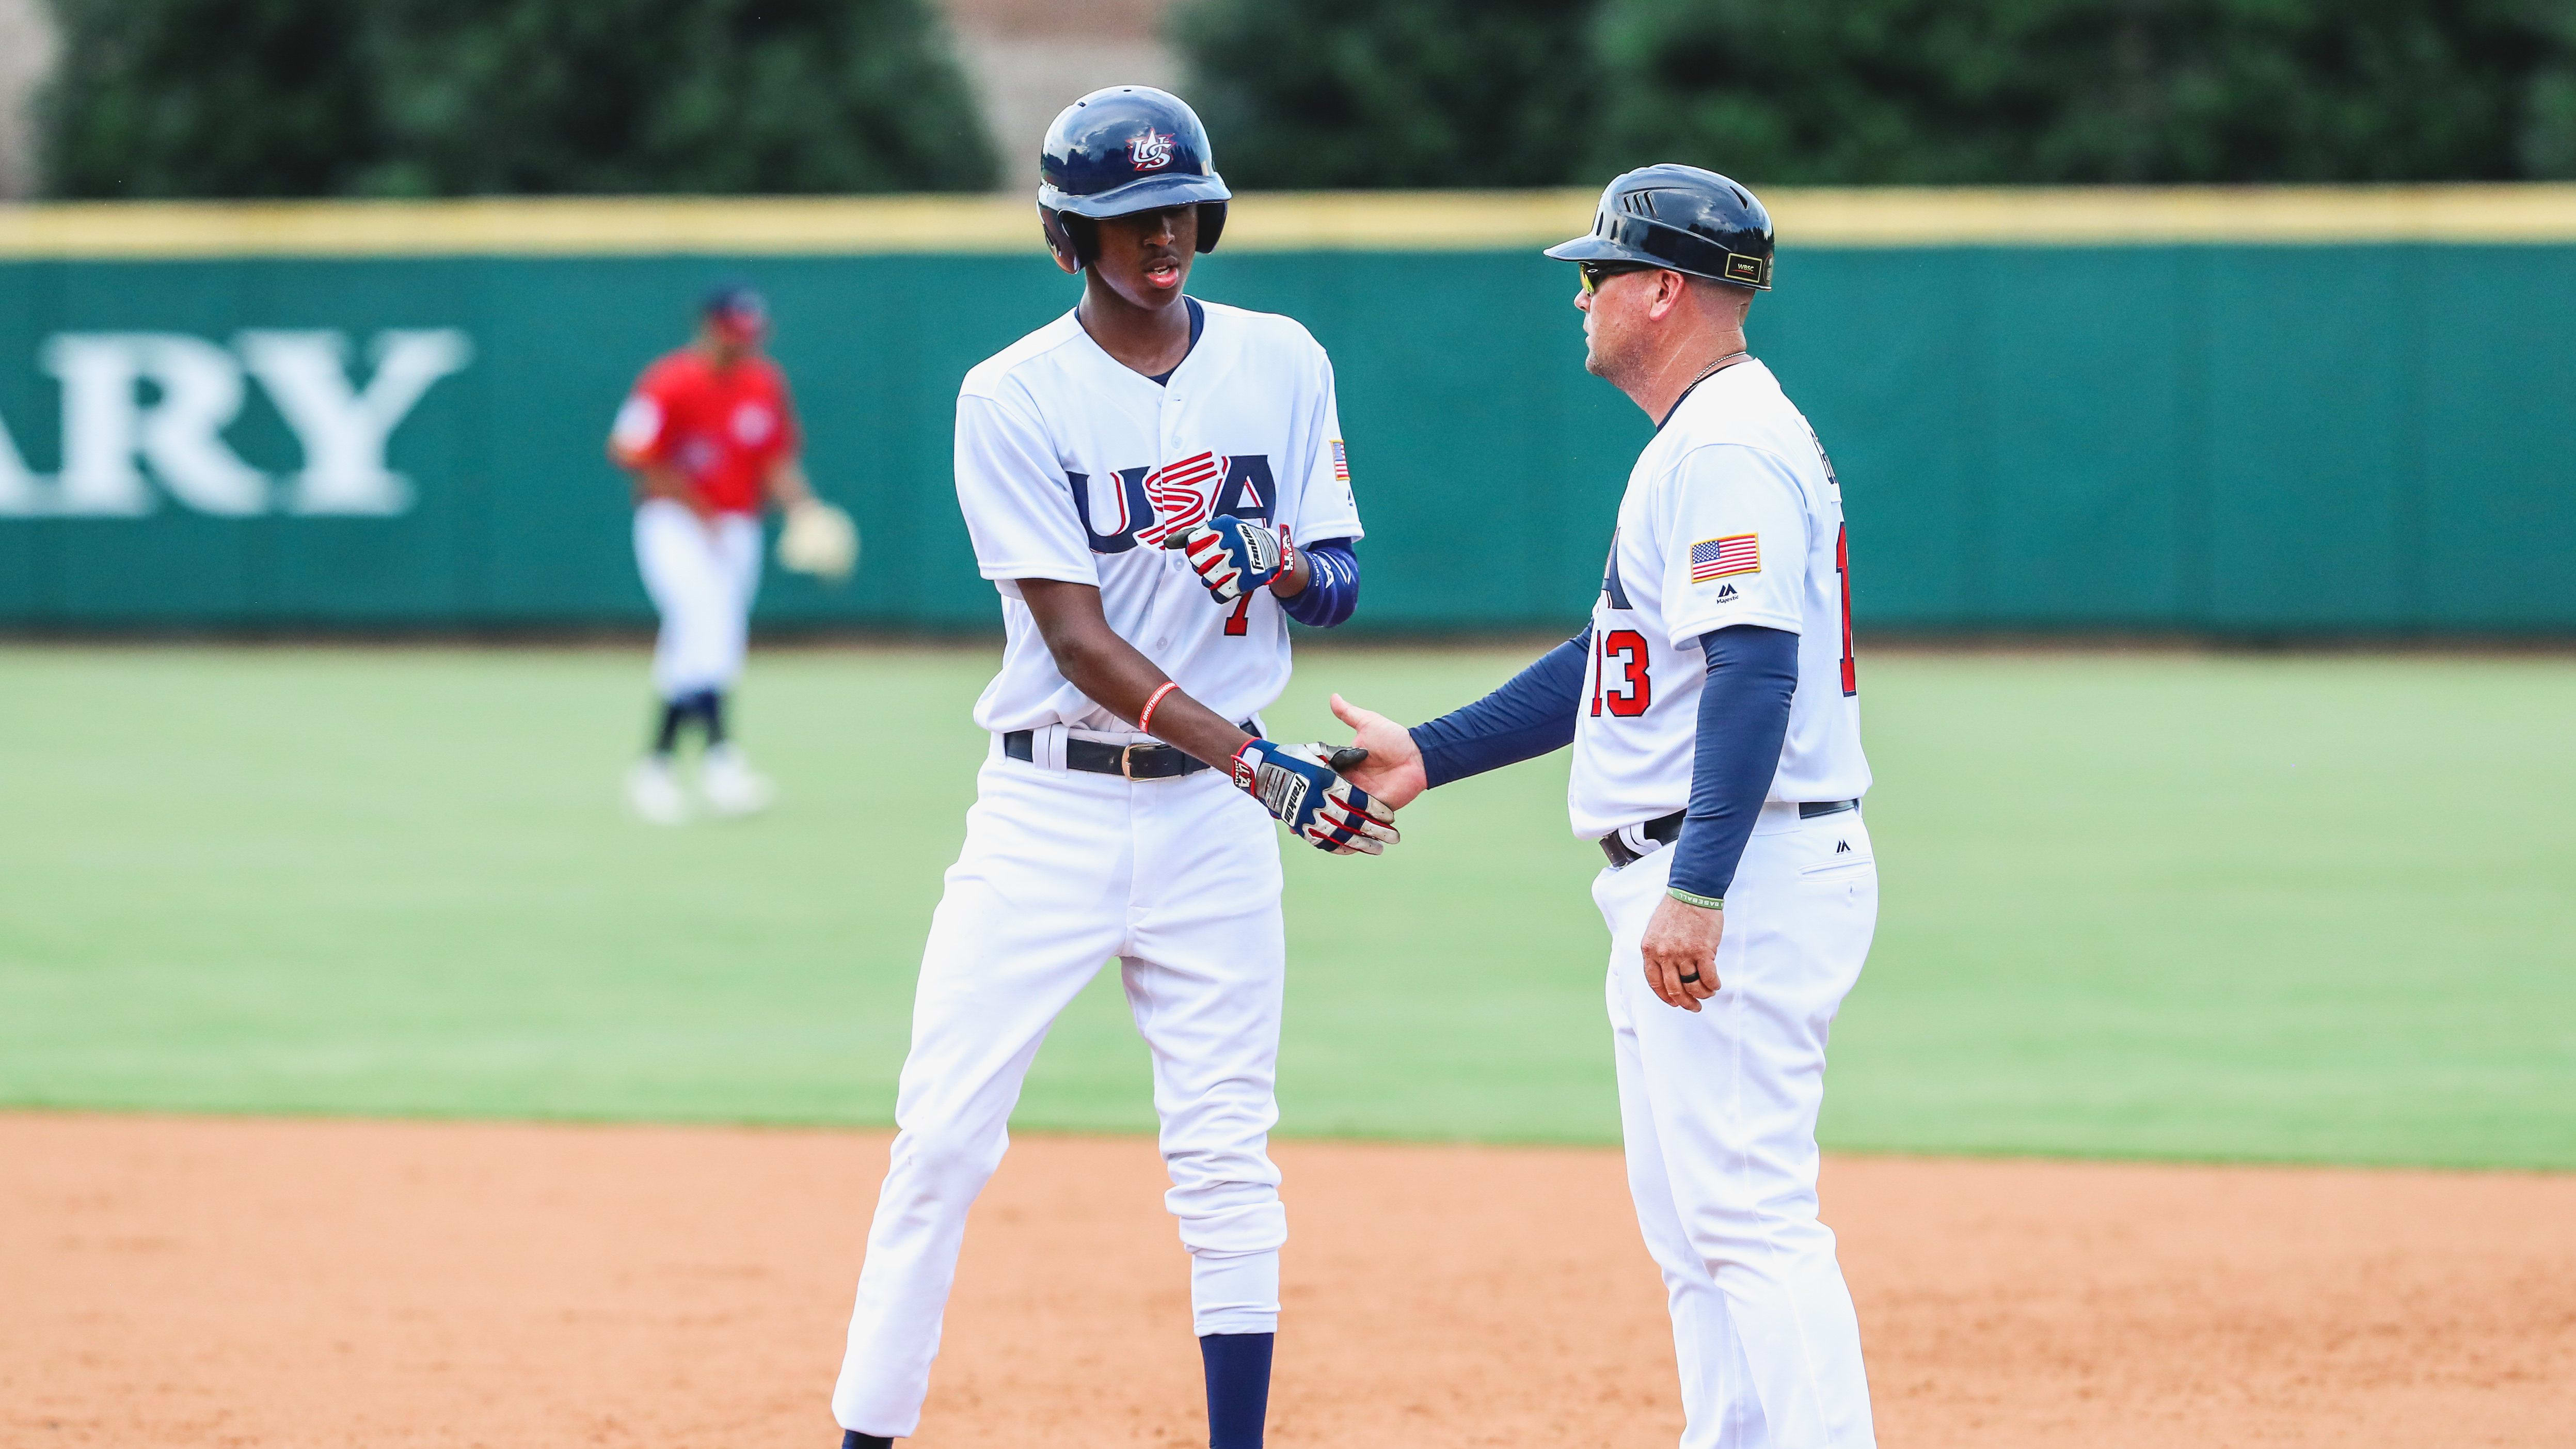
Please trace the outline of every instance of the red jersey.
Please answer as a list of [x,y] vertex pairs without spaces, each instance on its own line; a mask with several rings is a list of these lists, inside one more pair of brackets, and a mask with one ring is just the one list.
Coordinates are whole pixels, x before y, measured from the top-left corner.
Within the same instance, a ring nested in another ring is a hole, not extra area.
[[612,433],[612,446],[619,457],[633,465],[649,461],[671,465],[693,481],[710,507],[723,512],[758,513],[770,469],[796,452],[798,433],[783,372],[766,357],[750,356],[720,372],[697,350],[686,347],[663,357],[646,370],[618,414]]

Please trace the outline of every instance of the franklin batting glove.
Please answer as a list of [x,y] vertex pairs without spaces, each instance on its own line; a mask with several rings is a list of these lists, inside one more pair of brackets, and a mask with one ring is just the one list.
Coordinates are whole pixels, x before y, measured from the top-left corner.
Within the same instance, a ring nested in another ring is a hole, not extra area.
[[1378,854],[1401,837],[1392,825],[1393,811],[1341,777],[1327,761],[1326,747],[1319,744],[1286,746],[1257,737],[1247,742],[1232,760],[1234,781],[1301,839],[1331,854]]
[[1262,523],[1220,515],[1206,522],[1178,530],[1165,539],[1163,548],[1181,551],[1217,603],[1230,604],[1246,593],[1266,585],[1294,566],[1294,546],[1281,534]]

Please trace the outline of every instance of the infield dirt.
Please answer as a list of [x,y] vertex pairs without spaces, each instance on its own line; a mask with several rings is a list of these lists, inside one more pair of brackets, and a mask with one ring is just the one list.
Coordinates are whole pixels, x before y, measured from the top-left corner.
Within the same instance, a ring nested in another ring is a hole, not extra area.
[[[141,1118],[0,1114],[0,1441],[12,1446],[729,1446],[835,1446],[825,1404],[886,1133]],[[1882,1443],[1893,1449],[2269,1444],[2538,1445],[2567,1443],[2576,1418],[2576,1176],[1837,1158],[1824,1192],[1862,1315]],[[1637,1239],[1615,1151],[1281,1143],[1292,1225],[1272,1439],[1282,1449],[1669,1445],[1679,1426],[1660,1287]],[[1152,1145],[1140,1140],[1031,1137],[1018,1141],[975,1216],[919,1448],[1203,1444],[1183,1266]]]

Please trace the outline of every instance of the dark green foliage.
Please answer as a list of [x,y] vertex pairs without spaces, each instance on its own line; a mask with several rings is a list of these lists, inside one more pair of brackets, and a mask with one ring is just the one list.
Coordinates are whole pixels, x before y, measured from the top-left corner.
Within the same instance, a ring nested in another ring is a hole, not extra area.
[[51,188],[75,196],[413,195],[575,192],[783,193],[977,189],[991,184],[995,164],[973,103],[926,0],[58,0],[68,45],[50,105]]
[[2576,27],[2569,5],[2531,0],[1897,0],[1821,5],[1803,0],[1604,0],[1597,35],[1608,105],[1601,162],[1645,151],[1685,157],[1778,182],[2190,182],[2505,179],[2564,170],[2575,137],[2563,98],[2552,117],[2542,97],[2566,95]]
[[1295,188],[1509,186],[1556,183],[1581,170],[1590,139],[1584,131],[1592,115],[1592,70],[1583,60],[1589,6],[1560,0],[1205,0],[1176,9],[1172,30],[1199,78],[1190,96],[1211,129],[1220,168],[1234,185]]
[[2492,180],[2576,176],[2576,4],[2568,0],[1582,0],[1556,5],[1411,2],[1374,8],[1346,0],[1194,0],[1175,27],[1227,122],[1216,139],[1243,184],[1469,185],[1505,181],[1591,182],[1647,159],[1689,160],[1765,183],[1961,183]]
[[324,0],[54,0],[65,42],[47,102],[49,187],[69,196],[311,195],[343,192],[376,147],[367,77],[347,60],[361,42],[363,7]]

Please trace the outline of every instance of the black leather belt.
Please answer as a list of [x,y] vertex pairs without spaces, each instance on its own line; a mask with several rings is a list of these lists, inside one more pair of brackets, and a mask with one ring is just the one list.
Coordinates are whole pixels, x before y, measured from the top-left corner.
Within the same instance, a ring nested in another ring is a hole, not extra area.
[[[1645,837],[1663,846],[1670,846],[1679,839],[1687,812],[1678,811],[1643,823],[1639,830]],[[1620,832],[1614,831],[1599,838],[1597,842],[1614,868],[1623,868],[1644,857],[1632,849],[1621,839]],[[1799,817],[1803,820],[1859,809],[1857,799],[1825,802],[1801,802],[1798,806]]]
[[[1116,776],[1132,780],[1176,779],[1212,767],[1176,747],[1160,743],[1120,745],[1068,736],[1065,745],[1065,768],[1072,770]],[[1016,731],[1003,734],[1004,753],[1012,759],[1034,761],[1033,731]],[[1240,726],[1250,733],[1257,733],[1248,722]]]

